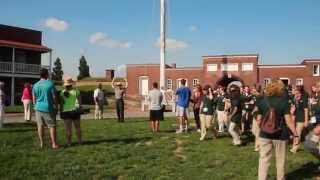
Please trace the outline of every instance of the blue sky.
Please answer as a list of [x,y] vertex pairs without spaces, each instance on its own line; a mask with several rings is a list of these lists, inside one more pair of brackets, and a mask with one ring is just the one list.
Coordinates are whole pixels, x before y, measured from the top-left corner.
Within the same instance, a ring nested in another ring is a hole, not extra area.
[[[167,34],[169,46],[167,57],[167,63],[176,62],[178,66],[201,66],[201,56],[205,55],[228,54],[238,54],[259,53],[261,64],[292,63],[299,63],[305,58],[320,58],[320,14],[319,10],[320,0],[267,0],[263,1],[255,0],[168,0]],[[40,0],[1,0],[0,23],[5,24],[35,29],[43,31],[43,44],[54,49],[53,58],[60,57],[63,61],[65,74],[75,76],[78,72],[77,68],[79,58],[83,53],[86,57],[91,69],[91,74],[95,76],[103,76],[105,68],[112,68],[129,63],[157,63],[159,59],[159,50],[156,45],[159,34],[159,0],[97,0],[93,1],[59,0],[50,1]]]

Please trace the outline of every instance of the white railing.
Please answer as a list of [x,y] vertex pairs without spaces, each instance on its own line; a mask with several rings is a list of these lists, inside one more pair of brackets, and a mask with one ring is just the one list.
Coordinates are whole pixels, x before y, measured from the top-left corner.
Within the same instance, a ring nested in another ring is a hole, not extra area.
[[[15,68],[15,73],[35,74],[39,74],[41,69],[41,68],[45,68],[49,69],[49,66],[45,66],[33,64],[17,63],[16,62],[14,66]],[[0,72],[11,73],[12,73],[12,65],[14,65],[10,62],[0,62]]]

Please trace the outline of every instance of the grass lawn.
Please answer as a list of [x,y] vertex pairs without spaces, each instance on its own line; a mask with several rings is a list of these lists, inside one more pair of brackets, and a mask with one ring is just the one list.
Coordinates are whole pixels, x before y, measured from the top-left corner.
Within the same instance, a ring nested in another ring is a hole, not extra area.
[[[34,124],[8,124],[5,129],[0,130],[0,169],[1,179],[196,179],[219,179],[228,180],[233,179],[237,180],[241,179],[245,180],[256,179],[257,175],[258,153],[254,152],[252,143],[242,147],[235,147],[231,145],[231,139],[227,137],[222,137],[216,140],[209,139],[203,142],[199,142],[199,134],[195,132],[178,135],[174,133],[174,119],[168,119],[161,123],[161,134],[151,134],[146,119],[130,119],[121,125],[113,119],[100,121],[90,120],[82,121],[83,133],[85,144],[80,146],[76,145],[58,150],[51,150],[48,146],[43,150],[39,150]],[[314,171],[316,167],[316,159],[306,152],[301,151],[294,156],[288,153],[287,166],[288,179],[311,179],[315,176]],[[61,145],[65,143],[63,124],[58,123],[58,140]],[[275,178],[275,167],[273,162],[270,171],[270,175]]]

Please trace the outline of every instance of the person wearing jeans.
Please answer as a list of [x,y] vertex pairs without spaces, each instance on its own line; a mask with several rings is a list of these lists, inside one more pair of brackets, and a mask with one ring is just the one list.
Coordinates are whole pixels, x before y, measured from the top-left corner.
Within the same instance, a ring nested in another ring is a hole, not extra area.
[[201,129],[200,123],[201,125],[200,120],[200,106],[202,98],[202,89],[200,85],[196,85],[195,90],[194,88],[193,93],[191,99],[191,100],[193,104],[194,120],[195,118],[196,127],[198,132],[200,132],[200,127]]
[[[256,105],[257,109],[257,122],[260,127],[260,131],[259,148],[260,146],[259,157],[258,180],[267,180],[269,167],[270,167],[272,155],[272,150],[275,149],[277,176],[277,180],[284,180],[285,178],[286,151],[287,141],[289,138],[289,128],[292,133],[294,137],[294,144],[296,144],[298,140],[298,135],[295,129],[295,125],[293,120],[290,115],[289,100],[284,93],[284,84],[279,80],[275,80],[270,83],[266,86],[265,93],[265,97]],[[267,122],[272,122],[273,119],[277,124],[272,130],[268,129],[263,125]]]
[[32,100],[32,92],[31,85],[29,83],[25,83],[24,86],[24,87],[21,100],[24,106],[24,119],[25,121],[29,121],[31,120],[31,116]]
[[116,103],[116,110],[117,114],[118,122],[124,122],[124,103],[125,89],[123,88],[121,83],[119,82],[117,83],[116,83],[114,88]]

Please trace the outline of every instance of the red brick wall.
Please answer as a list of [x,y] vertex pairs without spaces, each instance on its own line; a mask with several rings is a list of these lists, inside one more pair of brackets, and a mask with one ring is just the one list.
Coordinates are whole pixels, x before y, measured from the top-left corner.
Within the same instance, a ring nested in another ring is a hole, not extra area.
[[[253,85],[257,83],[258,81],[257,71],[257,67],[258,57],[256,56],[224,56],[226,57],[221,56],[217,57],[213,56],[214,57],[203,57],[203,74],[204,72],[203,78],[204,82],[208,84],[215,85],[223,76],[224,75],[231,74],[232,76],[240,78],[243,82],[244,84],[249,85]],[[225,64],[228,63],[237,63],[238,65],[238,71],[234,71],[230,72],[221,71],[221,64]],[[253,63],[253,70],[251,71],[242,71],[242,63]],[[208,72],[207,69],[207,65],[210,64],[217,64],[217,71],[215,72]]]

